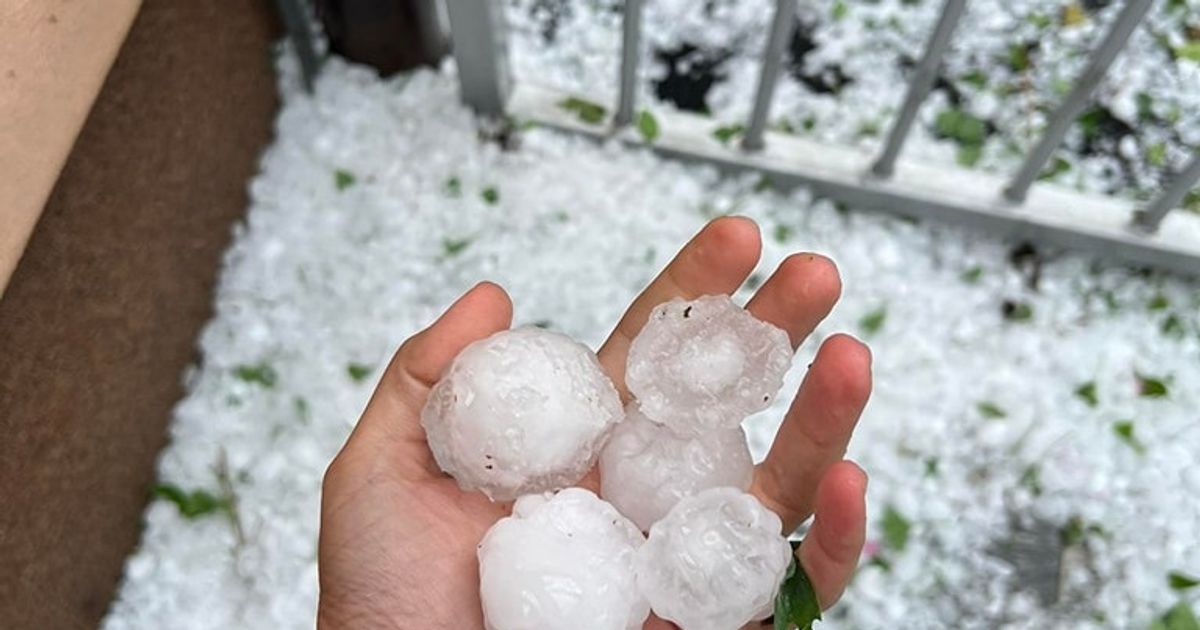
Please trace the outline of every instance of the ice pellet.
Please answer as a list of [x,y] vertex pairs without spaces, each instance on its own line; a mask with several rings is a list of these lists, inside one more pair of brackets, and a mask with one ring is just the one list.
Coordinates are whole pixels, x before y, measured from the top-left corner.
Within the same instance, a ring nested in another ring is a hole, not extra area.
[[645,415],[681,434],[698,434],[715,428],[734,428],[747,416],[767,407],[780,388],[792,357],[789,339],[784,331],[751,315],[724,295],[711,295],[688,301],[677,298],[656,307],[631,345],[627,363],[626,380],[629,390],[640,402]]
[[647,541],[637,553],[635,562],[638,584],[656,614],[681,626],[682,630],[735,630],[750,621],[764,618],[771,613],[775,597],[791,557],[791,547],[782,535],[780,519],[751,495],[734,488],[713,488],[681,500],[668,514],[651,528]]
[[649,606],[638,589],[633,568],[635,552],[644,542],[643,535],[612,506],[585,489],[570,488],[553,495],[526,495],[516,502],[512,516],[500,520],[487,533],[478,547],[481,598],[487,630],[640,630],[649,613]]
[[669,511],[680,499],[713,487],[734,487],[744,490],[749,487],[753,473],[753,463],[744,432],[740,426],[729,429],[719,429],[697,436],[681,437],[667,428],[648,419],[633,401],[626,408],[626,417],[616,428],[601,453],[599,461],[602,496],[636,524],[642,531],[646,531]]
[[511,500],[520,495],[558,489],[575,483],[590,469],[611,429],[623,417],[619,396],[593,353],[585,346],[561,334],[536,328],[523,328],[498,333],[469,345],[456,357],[442,379],[433,387],[421,417],[430,447],[440,468],[453,476],[464,490],[479,490],[493,500]]

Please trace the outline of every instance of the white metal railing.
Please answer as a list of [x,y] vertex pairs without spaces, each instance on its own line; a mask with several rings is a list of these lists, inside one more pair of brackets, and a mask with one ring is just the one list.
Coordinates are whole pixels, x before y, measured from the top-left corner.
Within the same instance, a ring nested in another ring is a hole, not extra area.
[[[728,146],[711,138],[715,123],[703,117],[683,112],[660,113],[660,135],[649,146],[669,157],[709,162],[729,171],[756,170],[780,185],[806,185],[819,194],[859,207],[962,224],[1004,237],[1028,239],[1092,251],[1108,257],[1200,275],[1200,217],[1169,215],[1200,180],[1200,150],[1145,207],[1113,197],[1083,193],[1050,183],[1035,182],[1105,74],[1153,4],[1153,0],[1127,0],[1067,96],[1050,117],[1041,137],[1011,179],[950,166],[925,164],[900,157],[919,108],[930,91],[957,24],[965,9],[966,0],[946,0],[880,155],[873,157],[853,148],[829,145],[766,130],[772,96],[795,24],[797,0],[777,0],[753,106],[739,146]],[[584,123],[560,106],[571,94],[530,83],[513,81],[508,66],[504,4],[496,0],[445,0],[463,101],[484,116],[512,117],[600,138],[615,137],[632,144],[644,141],[626,130],[634,120],[643,0],[625,0],[619,95],[615,114],[595,124]],[[294,39],[309,36],[292,28]],[[301,0],[277,0],[284,6]]]

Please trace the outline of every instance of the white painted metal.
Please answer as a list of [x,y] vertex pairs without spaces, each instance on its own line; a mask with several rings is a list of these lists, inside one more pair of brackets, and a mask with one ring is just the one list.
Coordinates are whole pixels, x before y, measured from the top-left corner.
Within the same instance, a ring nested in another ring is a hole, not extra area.
[[450,24],[453,53],[456,61],[463,102],[481,114],[494,117],[504,117],[511,87],[503,3],[490,0],[445,0]]
[[638,60],[640,53],[640,35],[642,19],[642,0],[625,0],[623,19],[623,37],[619,103],[614,119],[615,125],[627,125],[633,121],[634,115]]
[[785,53],[795,29],[796,15],[796,0],[777,0],[769,38],[764,50],[759,81],[753,108],[741,145],[747,150],[757,150],[763,147],[763,139],[775,86]]
[[[1036,240],[1067,247],[1085,249],[1137,264],[1157,266],[1191,274],[1200,273],[1200,216],[1178,213],[1168,216],[1163,230],[1147,236],[1129,228],[1134,204],[1112,197],[1083,194],[1057,185],[1041,184],[1032,189],[1025,204],[1017,207],[1001,197],[1003,178],[947,165],[931,165],[899,158],[893,178],[881,179],[869,173],[870,154],[854,148],[827,145],[796,136],[767,132],[763,150],[750,153],[721,143],[711,135],[718,124],[711,119],[690,113],[658,112],[660,134],[650,148],[669,157],[708,162],[729,171],[759,171],[780,186],[806,185],[819,194],[859,207],[924,219],[934,219],[964,225],[1001,237]],[[568,94],[523,82],[517,85],[509,105],[513,117],[599,138],[615,137],[634,146],[645,144],[633,130],[616,130],[604,124],[590,125],[559,106]]]

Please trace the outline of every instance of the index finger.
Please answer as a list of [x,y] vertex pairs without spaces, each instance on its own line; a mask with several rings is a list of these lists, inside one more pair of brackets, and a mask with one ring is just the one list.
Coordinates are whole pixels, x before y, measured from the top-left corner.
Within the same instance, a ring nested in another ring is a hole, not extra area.
[[730,216],[715,219],[709,223],[687,243],[664,269],[633,302],[598,353],[599,359],[625,401],[630,397],[623,381],[630,343],[644,325],[654,307],[677,297],[691,299],[704,295],[733,293],[744,281],[757,264],[761,251],[761,240],[757,224],[749,218]]

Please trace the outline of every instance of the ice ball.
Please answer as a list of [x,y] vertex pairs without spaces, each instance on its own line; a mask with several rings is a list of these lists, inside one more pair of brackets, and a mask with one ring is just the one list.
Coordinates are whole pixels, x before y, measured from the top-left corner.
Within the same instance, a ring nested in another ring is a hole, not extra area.
[[570,488],[553,495],[528,495],[517,500],[512,516],[500,520],[487,532],[478,549],[480,568],[480,592],[487,630],[526,630],[571,628],[575,630],[639,630],[649,613],[649,606],[637,587],[633,566],[635,553],[645,540],[634,525],[610,505],[583,488]]
[[786,332],[753,316],[723,295],[711,295],[688,301],[678,298],[657,306],[651,313],[646,324],[630,346],[626,371],[626,382],[630,391],[639,401],[645,415],[681,434],[699,434],[715,429],[728,429],[738,426],[746,416],[766,408],[782,386],[783,378],[791,363],[792,349]]
[[781,533],[782,525],[778,516],[765,507],[753,496],[735,488],[713,488],[679,501],[666,516],[651,527],[647,541],[636,554],[635,567],[639,587],[656,614],[679,625],[685,630],[734,630],[751,621],[761,619],[771,614],[775,597],[791,558],[791,547]]
[[740,426],[728,429],[718,429],[696,436],[683,437],[645,417],[635,401],[626,407],[626,417],[616,428],[600,454],[601,495],[645,532],[681,499],[713,487],[735,487],[742,490],[749,488],[753,473],[753,463],[744,432]]
[[591,468],[606,438],[623,414],[619,396],[592,351],[565,335],[537,328],[523,328],[500,332],[473,343],[462,350],[432,390],[421,415],[430,448],[440,468],[453,476],[463,490],[479,490],[493,500],[510,500],[524,494],[545,492],[574,484]]

